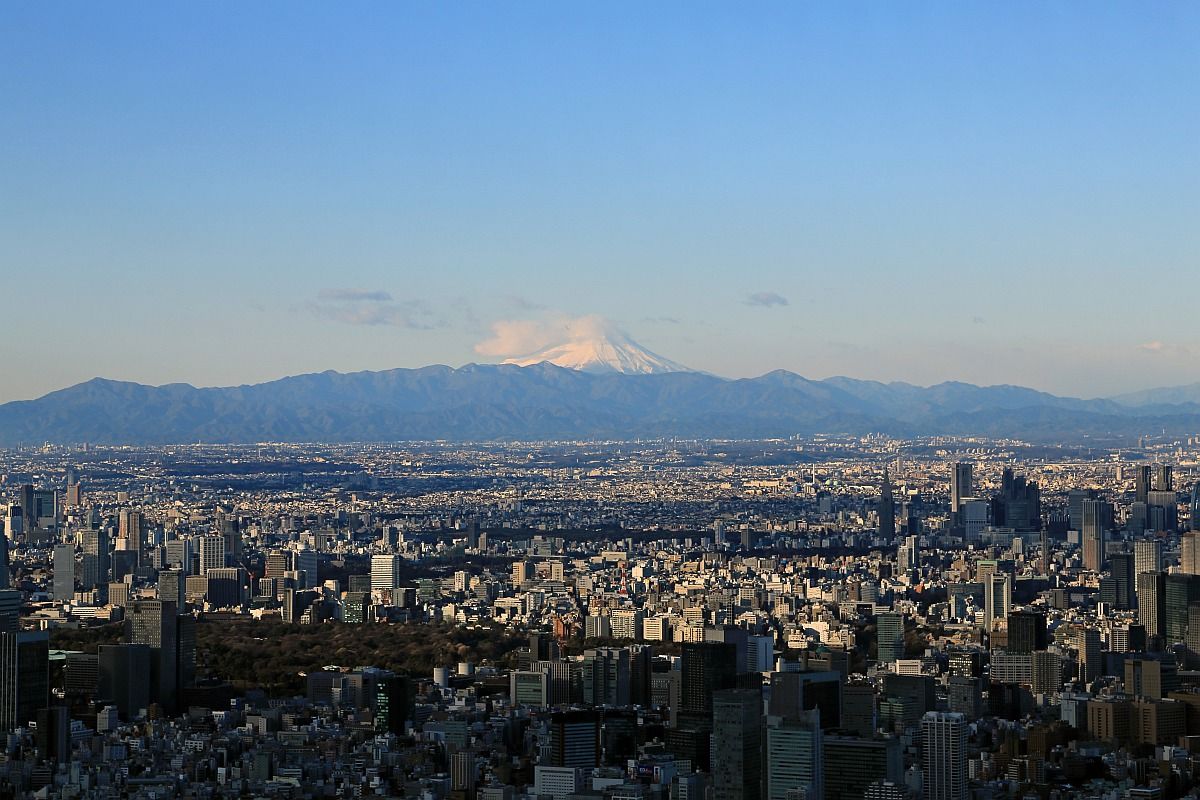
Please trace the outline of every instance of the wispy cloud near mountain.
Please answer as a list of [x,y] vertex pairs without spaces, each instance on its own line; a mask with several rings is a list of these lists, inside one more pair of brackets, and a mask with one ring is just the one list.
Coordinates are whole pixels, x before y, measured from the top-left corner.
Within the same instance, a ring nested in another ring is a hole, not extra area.
[[318,317],[351,325],[386,326],[422,330],[438,327],[442,325],[421,300],[395,301],[389,292],[382,290],[328,288],[320,291],[316,301],[307,304],[308,311]]

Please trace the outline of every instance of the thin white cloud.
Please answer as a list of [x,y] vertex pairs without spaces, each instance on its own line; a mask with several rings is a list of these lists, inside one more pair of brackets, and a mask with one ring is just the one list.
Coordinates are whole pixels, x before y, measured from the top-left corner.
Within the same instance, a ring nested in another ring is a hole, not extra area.
[[766,291],[749,294],[744,302],[745,305],[756,307],[768,308],[778,306],[785,306],[789,305],[789,300],[776,292]]
[[475,353],[490,357],[516,357],[530,355],[552,345],[564,342],[591,338],[617,330],[613,323],[600,315],[587,315],[576,317],[558,313],[539,319],[498,320],[492,323],[490,336],[474,345]]
[[1138,345],[1138,349],[1145,352],[1158,353],[1165,351],[1168,347],[1162,341],[1156,340],[1152,340]]
[[438,320],[422,302],[415,300],[400,302],[394,301],[390,293],[382,290],[342,289],[324,289],[319,292],[317,301],[308,303],[306,307],[309,313],[321,318],[346,324],[362,326],[386,326],[419,330],[425,330],[441,326],[445,323]]
[[327,288],[321,290],[318,296],[320,300],[331,302],[390,302],[393,298],[389,292],[382,290],[376,290],[349,288]]

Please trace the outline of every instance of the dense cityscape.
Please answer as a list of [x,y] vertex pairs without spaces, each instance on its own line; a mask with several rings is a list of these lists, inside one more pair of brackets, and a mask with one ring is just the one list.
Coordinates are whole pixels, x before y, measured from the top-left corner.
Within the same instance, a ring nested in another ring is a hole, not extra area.
[[302,445],[24,448],[0,452],[8,588],[0,591],[0,716],[8,736],[0,784],[6,797],[418,797],[433,800],[593,799],[962,800],[969,798],[1177,798],[1200,786],[1200,540],[1200,438],[1145,437],[1129,449],[1034,445],[1015,440],[822,436],[762,441],[680,440],[493,444]]

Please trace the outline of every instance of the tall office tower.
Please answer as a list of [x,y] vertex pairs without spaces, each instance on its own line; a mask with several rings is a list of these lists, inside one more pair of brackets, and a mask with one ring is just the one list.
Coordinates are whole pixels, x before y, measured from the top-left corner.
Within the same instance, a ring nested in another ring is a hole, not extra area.
[[876,620],[877,636],[877,659],[879,663],[892,663],[904,657],[905,650],[904,641],[904,614],[893,612],[886,612],[878,615]]
[[1188,606],[1187,627],[1184,655],[1184,667],[1189,670],[1195,670],[1200,669],[1200,603],[1194,603]]
[[973,496],[974,491],[973,480],[973,464],[964,462],[955,462],[952,467],[950,486],[950,510],[952,515],[958,515],[962,499]]
[[687,716],[692,719],[710,720],[712,712],[712,699],[714,691],[735,688],[737,679],[737,646],[731,642],[684,642],[681,649],[681,667],[680,716]]
[[125,549],[135,552],[140,554],[145,545],[144,536],[144,519],[141,511],[130,509],[119,511],[118,520],[118,537],[125,540]]
[[1114,604],[1117,609],[1128,610],[1134,607],[1136,600],[1136,590],[1134,560],[1134,554],[1127,552],[1111,554],[1109,561],[1109,567],[1115,592]]
[[1143,503],[1147,502],[1148,493],[1152,487],[1152,465],[1136,465],[1134,474],[1135,478],[1135,502],[1139,502]]
[[768,715],[788,720],[801,719],[807,711],[818,710],[820,714],[819,722],[825,729],[839,729],[843,727],[842,690],[842,673],[834,670],[823,671],[783,672],[771,673]]
[[1200,481],[1196,481],[1191,490],[1189,507],[1190,513],[1189,528],[1192,530],[1200,530]]
[[1165,602],[1165,575],[1161,572],[1145,572],[1137,575],[1136,580],[1139,622],[1145,627],[1148,636],[1162,636],[1164,632]]
[[923,796],[924,800],[967,800],[966,742],[967,734],[967,721],[963,715],[955,713],[927,712],[921,720]]
[[1191,604],[1200,602],[1200,576],[1187,574],[1178,574],[1172,573],[1165,576],[1165,588],[1163,626],[1163,633],[1167,646],[1185,641],[1187,633],[1187,620],[1188,608]]
[[877,781],[888,781],[894,784],[901,784],[904,776],[904,757],[900,738],[860,738],[837,735],[824,735],[823,739],[824,795],[825,800],[864,800],[870,784]]
[[158,575],[157,590],[158,600],[174,603],[181,612],[186,607],[186,576],[182,569],[172,568],[160,571]]
[[181,614],[176,619],[176,646],[177,654],[176,667],[177,687],[181,690],[194,686],[195,682],[196,660],[196,630],[197,622],[196,618],[188,614]]
[[10,732],[17,727],[26,726],[36,718],[37,710],[48,707],[50,694],[49,677],[49,640],[47,631],[31,632],[0,632],[0,730]]
[[1111,504],[1102,500],[1085,500],[1082,504],[1083,522],[1081,532],[1084,567],[1091,571],[1101,571],[1105,562],[1105,552],[1107,537],[1113,526],[1113,509]]
[[1100,631],[1094,628],[1078,628],[1075,633],[1073,643],[1078,655],[1077,660],[1080,680],[1086,684],[1090,683],[1100,677],[1103,668]]
[[877,505],[877,511],[879,526],[879,533],[882,538],[889,541],[895,538],[896,533],[895,518],[895,510],[892,487],[887,467],[885,466],[883,474],[883,481]]
[[1154,464],[1153,489],[1157,491],[1173,492],[1174,488],[1172,476],[1172,466],[1164,464]]
[[873,736],[877,728],[877,695],[874,687],[867,683],[849,683],[843,689],[842,728],[859,736]]
[[0,589],[9,588],[11,585],[11,562],[8,536],[4,529],[4,525],[3,520],[0,520]]
[[248,578],[245,568],[240,567],[211,568],[206,576],[207,580],[207,597],[210,604],[219,608],[238,607],[246,601]]
[[1039,535],[1039,549],[1040,571],[1041,575],[1046,576],[1050,576],[1050,562],[1051,550],[1048,529],[1043,528]]
[[400,572],[402,561],[400,555],[390,554],[376,554],[371,557],[371,588],[373,592],[393,592],[400,584]]
[[1047,649],[1047,632],[1045,615],[1033,612],[1020,611],[1009,613],[1008,618],[1008,644],[1007,649],[1009,653],[1026,654]]
[[20,631],[20,612],[22,600],[22,592],[17,589],[6,588],[0,590],[0,632],[6,632],[15,633]]
[[27,538],[35,528],[45,528],[52,529],[57,526],[58,514],[57,493],[53,490],[37,489],[28,484],[21,487],[20,493],[23,522],[23,533]]
[[270,579],[283,579],[287,573],[293,570],[292,557],[292,551],[281,550],[268,553],[265,560],[265,564],[264,577]]
[[173,567],[181,569],[185,575],[190,574],[191,564],[191,543],[189,539],[181,538],[168,540],[165,544],[165,563],[167,567]]
[[75,548],[73,544],[59,544],[54,547],[53,554],[53,599],[57,601],[68,601],[73,598],[75,587]]
[[1194,531],[1183,534],[1180,538],[1180,572],[1189,575],[1200,575],[1200,531]]
[[123,719],[130,720],[151,704],[151,685],[145,676],[151,672],[153,660],[150,646],[142,644],[120,644],[116,645],[99,645],[98,650],[98,678],[97,699],[116,705]]
[[1178,499],[1176,493],[1172,491],[1153,490],[1148,493],[1146,509],[1150,529],[1159,532],[1174,531],[1178,529]]
[[769,800],[788,800],[800,789],[807,800],[823,800],[824,767],[822,727],[819,712],[814,710],[792,720],[771,716],[766,719],[765,797]]
[[294,570],[302,574],[302,588],[313,588],[320,585],[319,568],[319,557],[317,551],[305,548],[293,552]]
[[984,593],[985,631],[990,634],[995,619],[1006,618],[1011,609],[1012,603],[1012,580],[1010,575],[1006,573],[998,573],[987,576],[983,582]]
[[151,648],[151,661],[150,680],[152,701],[159,703],[170,713],[175,708],[178,684],[177,671],[178,656],[177,619],[177,608],[174,603],[160,600],[135,600],[126,608],[126,642],[132,644],[143,644]]
[[583,700],[587,705],[604,705],[622,706],[630,704],[631,670],[631,651],[627,648],[598,648],[585,651],[581,665]]
[[1019,531],[1036,531],[1042,528],[1040,493],[1038,483],[1027,480],[1026,476],[1016,476],[1010,467],[1003,471],[1001,492],[993,500],[993,523],[999,527],[1009,527]]
[[107,531],[100,528],[90,528],[84,530],[82,536],[83,554],[81,560],[81,583],[84,589],[92,589],[101,586],[107,582],[109,570],[109,540]]
[[199,536],[195,541],[198,546],[200,575],[206,575],[212,569],[226,568],[225,542],[223,537],[214,535]]
[[1081,531],[1083,524],[1083,501],[1097,499],[1099,495],[1098,490],[1091,488],[1084,489],[1073,489],[1068,492],[1068,524],[1071,529]]
[[376,699],[375,728],[377,732],[391,732],[399,735],[405,733],[405,722],[414,718],[415,714],[416,685],[408,676],[390,676],[377,682]]
[[218,512],[215,521],[216,535],[223,537],[227,559],[227,563],[233,564],[238,562],[241,554],[241,533],[238,519],[224,512]]
[[641,610],[629,608],[630,609],[613,609],[609,616],[611,633],[614,638],[640,640],[642,636],[642,629],[644,614]]
[[1141,539],[1134,542],[1134,576],[1147,572],[1162,572],[1162,543],[1156,539]]
[[591,769],[600,765],[601,755],[601,720],[599,711],[590,709],[555,713],[550,716],[550,765],[558,767],[573,767]]
[[69,508],[76,508],[83,505],[83,500],[82,489],[77,472],[72,468],[68,468],[66,480],[66,486],[65,505]]
[[712,800],[758,800],[762,795],[762,698],[760,689],[724,689],[714,693],[712,699],[713,726],[711,740]]

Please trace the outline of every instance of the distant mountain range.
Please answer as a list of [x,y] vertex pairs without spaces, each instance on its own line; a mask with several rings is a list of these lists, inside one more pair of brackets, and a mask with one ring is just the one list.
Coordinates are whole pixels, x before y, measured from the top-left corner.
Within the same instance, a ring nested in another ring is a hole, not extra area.
[[929,387],[838,378],[816,381],[780,370],[752,379],[731,380],[699,372],[668,371],[645,374],[567,368],[547,363],[528,365],[469,365],[456,369],[444,366],[344,374],[329,371],[239,387],[197,388],[182,383],[154,387],[99,378],[31,400],[0,404],[0,446],[90,442],[95,444],[244,443],[264,441],[523,440],[658,437],[762,438],[821,433],[852,434],[1009,436],[1034,441],[1122,441],[1145,433],[1200,433],[1200,385],[1153,390],[1115,398],[1086,400],[1061,397],[1017,386],[979,386],[951,382]]

